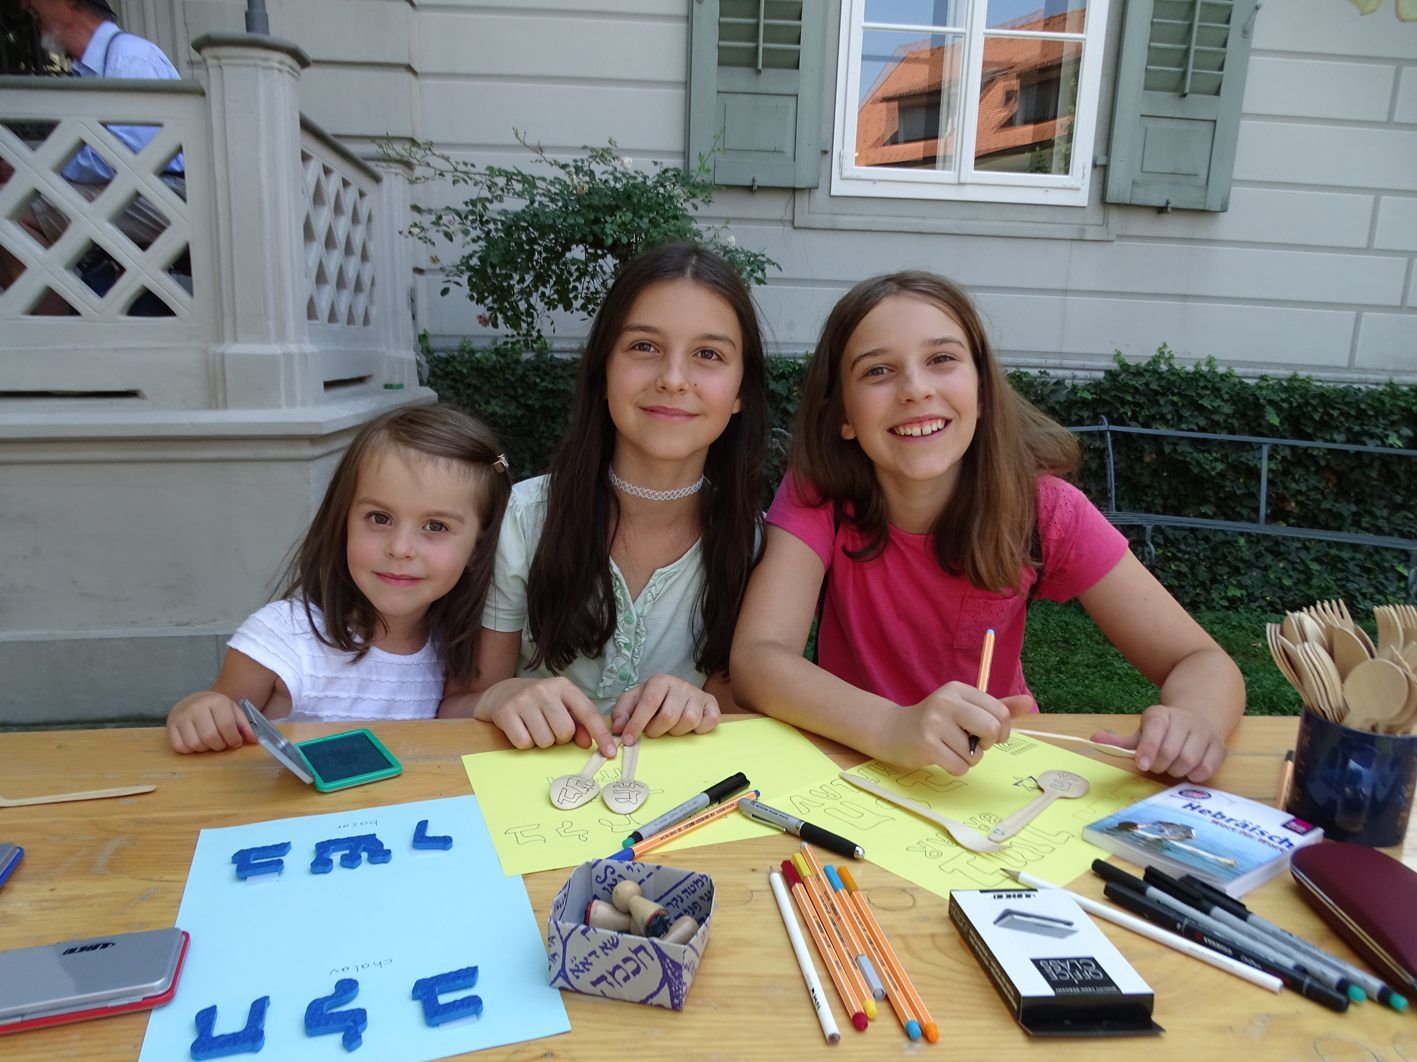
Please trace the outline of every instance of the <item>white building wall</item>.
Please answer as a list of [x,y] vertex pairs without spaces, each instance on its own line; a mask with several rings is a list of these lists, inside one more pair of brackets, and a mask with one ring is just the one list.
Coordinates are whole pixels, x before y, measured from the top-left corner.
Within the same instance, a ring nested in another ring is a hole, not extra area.
[[[1143,358],[1164,342],[1184,357],[1213,356],[1243,371],[1300,371],[1356,379],[1417,373],[1417,24],[1397,21],[1390,2],[1368,17],[1339,0],[1290,0],[1264,7],[1256,18],[1230,211],[1218,214],[1109,206],[1100,203],[1101,170],[1093,176],[1093,203],[1085,208],[968,207],[833,198],[822,188],[808,192],[722,190],[706,220],[729,220],[739,241],[765,249],[781,266],[759,295],[773,344],[788,351],[809,350],[828,307],[849,284],[873,272],[922,266],[948,274],[976,294],[1001,349],[1016,364],[1068,367],[1105,365],[1115,350]],[[535,6],[474,0],[270,0],[272,30],[312,53],[301,91],[306,113],[342,138],[420,137],[461,158],[503,164],[525,164],[514,128],[558,155],[612,139],[639,164],[683,162],[690,0],[540,0]],[[488,336],[474,307],[456,291],[440,298],[441,278],[422,247],[415,248],[417,322],[439,346]],[[170,0],[180,4],[189,33],[241,28],[242,0]],[[1108,100],[1121,4],[1113,5],[1104,93]],[[425,184],[413,193],[426,206],[448,201],[449,189]],[[571,347],[585,325],[565,320],[557,339]],[[836,64],[828,61],[823,91],[835,92]],[[824,144],[830,138],[830,105],[823,108]]]

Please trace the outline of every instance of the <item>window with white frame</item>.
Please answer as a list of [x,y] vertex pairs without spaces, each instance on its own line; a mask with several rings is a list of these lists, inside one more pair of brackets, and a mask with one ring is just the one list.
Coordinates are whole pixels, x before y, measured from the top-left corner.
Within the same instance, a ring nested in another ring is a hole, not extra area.
[[1086,206],[1096,124],[1107,0],[843,0],[831,194]]

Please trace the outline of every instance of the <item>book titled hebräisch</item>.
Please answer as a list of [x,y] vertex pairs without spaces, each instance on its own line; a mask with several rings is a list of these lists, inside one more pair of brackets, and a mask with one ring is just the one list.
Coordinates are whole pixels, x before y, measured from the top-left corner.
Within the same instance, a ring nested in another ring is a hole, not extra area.
[[1092,843],[1141,866],[1154,866],[1175,876],[1191,874],[1236,898],[1287,868],[1293,851],[1322,839],[1322,830],[1280,809],[1219,790],[1184,782],[1085,826],[1082,836]]

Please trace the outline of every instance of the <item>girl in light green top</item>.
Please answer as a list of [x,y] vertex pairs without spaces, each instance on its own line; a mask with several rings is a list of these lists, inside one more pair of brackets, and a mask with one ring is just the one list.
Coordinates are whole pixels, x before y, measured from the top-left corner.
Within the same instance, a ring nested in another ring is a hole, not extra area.
[[612,286],[587,339],[569,429],[547,476],[517,485],[503,524],[479,648],[480,675],[470,684],[449,688],[439,715],[468,715],[494,722],[519,749],[575,741],[614,756],[614,733],[630,744],[639,737],[709,731],[731,699],[726,672],[732,633],[760,532],[767,422],[762,342],[751,297],[729,262],[694,244],[671,244],[631,261]]

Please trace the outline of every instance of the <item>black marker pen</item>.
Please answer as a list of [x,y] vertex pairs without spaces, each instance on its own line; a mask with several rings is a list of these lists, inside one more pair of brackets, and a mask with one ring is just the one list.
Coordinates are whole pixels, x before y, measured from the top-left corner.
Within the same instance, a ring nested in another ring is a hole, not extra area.
[[864,849],[850,840],[756,801],[745,797],[738,801],[738,806],[749,818],[784,831],[841,856],[858,859],[864,858]]

